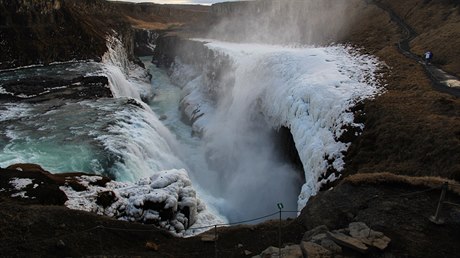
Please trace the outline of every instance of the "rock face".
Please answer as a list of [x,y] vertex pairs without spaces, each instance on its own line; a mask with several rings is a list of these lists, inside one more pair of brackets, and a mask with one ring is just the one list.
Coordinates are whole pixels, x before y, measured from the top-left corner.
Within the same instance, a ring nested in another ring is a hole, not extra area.
[[107,77],[101,76],[78,76],[68,80],[59,78],[45,77],[30,77],[12,82],[7,82],[2,85],[3,90],[0,93],[0,100],[23,100],[31,102],[37,102],[56,98],[79,99],[91,99],[103,97],[112,97],[112,94],[108,85],[108,81]]
[[[52,62],[74,60],[85,60],[90,59],[98,61],[107,50],[106,38],[116,32],[117,36],[121,39],[130,59],[135,60],[134,52],[136,48],[135,41],[140,40],[140,46],[148,46],[155,37],[151,32],[147,37],[140,32],[136,33],[135,29],[131,26],[132,21],[126,17],[123,11],[129,12],[130,8],[123,10],[125,6],[102,0],[56,0],[48,1],[44,0],[30,1],[13,0],[11,1],[2,1],[0,7],[0,46],[2,50],[0,54],[0,69],[4,69],[35,64],[47,64]],[[151,20],[147,22],[161,21],[161,15],[142,17]],[[190,11],[184,10],[179,13],[183,19]],[[180,19],[170,15],[168,20],[172,21]],[[145,54],[145,48],[143,52],[137,48],[138,54]],[[149,40],[148,44],[143,44],[142,39]],[[142,16],[142,12],[136,14]]]
[[[2,50],[0,54],[0,69],[36,64],[45,64],[56,61],[65,61],[75,59],[79,60],[84,59],[92,59],[99,60],[102,55],[106,50],[105,39],[106,26],[102,27],[93,26],[84,22],[83,16],[79,14],[77,10],[83,10],[83,2],[73,1],[38,1],[26,0],[24,1],[15,0],[11,1],[4,1],[0,6],[0,46]],[[96,0],[93,5],[99,4],[103,5],[104,1]],[[90,21],[91,17],[86,18]]]
[[23,200],[24,202],[35,203],[46,205],[63,205],[68,200],[66,195],[59,188],[59,184],[54,179],[53,175],[41,168],[40,166],[28,164],[20,164],[16,165],[12,165],[5,169],[0,168],[0,195],[4,195]]
[[153,55],[156,45],[156,41],[160,35],[160,32],[155,30],[141,29],[135,29],[135,36],[134,41],[135,43],[134,54],[138,56],[144,56]]

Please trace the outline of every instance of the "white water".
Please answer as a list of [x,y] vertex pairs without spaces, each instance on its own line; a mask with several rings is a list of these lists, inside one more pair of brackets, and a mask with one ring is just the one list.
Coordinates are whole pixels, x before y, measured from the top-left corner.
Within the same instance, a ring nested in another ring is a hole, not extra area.
[[[333,167],[340,171],[343,167],[342,152],[348,148],[347,144],[335,141],[342,132],[342,125],[353,125],[353,116],[348,110],[356,101],[373,96],[378,90],[374,82],[375,60],[370,57],[357,55],[342,47],[318,48],[289,48],[278,46],[221,43],[215,42],[207,46],[233,61],[233,67],[218,85],[210,85],[206,72],[212,72],[212,64],[204,71],[177,62],[173,77],[183,88],[175,88],[164,71],[152,67],[153,88],[142,79],[143,72],[130,66],[129,62],[118,60],[125,58],[122,50],[109,52],[101,73],[108,75],[112,91],[117,99],[101,99],[94,101],[44,103],[31,105],[2,104],[0,143],[4,146],[0,153],[0,166],[28,162],[37,163],[51,171],[82,171],[113,176],[118,180],[133,182],[164,170],[185,168],[199,196],[207,203],[214,214],[223,214],[232,222],[266,215],[276,210],[276,203],[283,202],[286,210],[296,210],[303,207],[310,196],[315,194],[322,183],[317,180],[326,171],[328,158],[334,158]],[[306,181],[300,191],[299,177],[287,162],[280,159],[272,132],[281,126],[285,126],[291,129],[304,169]],[[177,109],[180,101],[185,108],[184,113],[195,120],[192,128],[181,122],[181,111]],[[192,136],[192,131],[203,133],[203,139]],[[151,101],[150,107],[141,100]],[[206,225],[206,218],[199,223]]]

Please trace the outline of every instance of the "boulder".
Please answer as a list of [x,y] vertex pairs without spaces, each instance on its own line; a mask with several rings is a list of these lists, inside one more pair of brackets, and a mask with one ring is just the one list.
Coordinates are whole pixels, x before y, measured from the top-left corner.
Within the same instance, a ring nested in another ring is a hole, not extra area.
[[328,236],[335,242],[340,245],[343,246],[347,247],[359,252],[363,253],[367,253],[368,249],[368,247],[361,241],[355,238],[351,237],[339,232],[328,232]]
[[318,243],[320,243],[322,240],[327,238],[327,234],[326,233],[323,233],[315,235],[311,238],[311,242]]
[[342,253],[342,248],[338,245],[332,240],[328,238],[324,238],[326,239],[322,239],[320,243],[321,246],[334,253]]
[[388,245],[391,241],[391,239],[386,236],[381,232],[375,231],[369,228],[365,223],[361,222],[354,222],[349,224],[349,227],[350,235],[354,238],[358,239],[367,245],[370,246],[374,247],[380,250],[384,250]]
[[303,257],[314,258],[328,258],[333,257],[332,252],[328,250],[320,245],[310,242],[308,242],[302,241],[300,245],[303,255]]
[[320,234],[324,233],[324,234],[328,232],[329,231],[327,227],[328,226],[322,225],[317,227],[316,227],[311,230],[307,231],[304,235],[302,239],[302,241],[307,241],[305,242],[311,241],[312,237],[313,237]]

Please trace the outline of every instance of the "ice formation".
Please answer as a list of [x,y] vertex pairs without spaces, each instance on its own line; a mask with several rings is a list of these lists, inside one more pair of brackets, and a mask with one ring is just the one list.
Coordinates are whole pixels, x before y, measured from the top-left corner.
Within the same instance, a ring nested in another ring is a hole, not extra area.
[[[290,47],[256,44],[242,44],[213,41],[206,41],[205,46],[214,51],[217,56],[215,60],[208,60],[199,67],[184,63],[178,58],[173,69],[173,76],[183,89],[182,105],[184,112],[193,123],[194,129],[203,134],[209,148],[213,150],[227,148],[237,143],[241,133],[258,127],[251,122],[258,117],[258,113],[262,113],[264,122],[274,129],[284,126],[290,129],[303,166],[306,180],[298,197],[298,210],[302,209],[310,196],[315,195],[323,183],[337,179],[334,173],[325,178],[328,167],[341,171],[344,165],[343,156],[349,145],[338,140],[346,127],[362,128],[364,125],[354,123],[354,115],[349,109],[358,102],[376,95],[381,91],[375,72],[378,67],[378,60],[371,56],[360,54],[348,46],[312,47]],[[213,71],[221,63],[223,59],[230,59],[231,67],[226,71]],[[235,172],[232,177],[249,178],[251,169],[247,169],[239,174]],[[217,72],[227,74],[220,77],[220,81],[212,80]],[[232,153],[245,150],[240,148]],[[252,141],[251,137],[242,141]],[[214,88],[211,94],[209,88]],[[215,156],[215,151],[209,151]]]
[[69,200],[65,204],[68,208],[82,210],[108,216],[127,221],[134,221],[156,225],[169,231],[178,236],[189,236],[207,230],[206,226],[223,223],[224,221],[210,213],[203,202],[197,196],[186,171],[182,169],[174,169],[156,173],[150,177],[141,179],[134,183],[124,183],[110,180],[104,187],[93,184],[102,178],[98,176],[82,176],[75,178],[88,189],[84,191],[75,191],[71,186],[61,186],[60,189],[65,192]]

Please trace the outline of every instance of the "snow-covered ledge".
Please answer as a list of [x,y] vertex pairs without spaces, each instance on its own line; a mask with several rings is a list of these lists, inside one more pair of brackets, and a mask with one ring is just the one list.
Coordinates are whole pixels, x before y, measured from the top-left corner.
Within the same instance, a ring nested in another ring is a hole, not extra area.
[[112,217],[117,219],[152,224],[169,231],[178,236],[190,236],[204,231],[208,228],[200,228],[200,227],[224,223],[207,209],[206,205],[198,198],[186,171],[182,169],[178,170],[174,169],[157,173],[150,177],[141,179],[134,183],[111,181],[104,186],[100,186],[95,183],[103,178],[99,176],[80,176],[75,179],[87,189],[83,191],[76,191],[70,186],[61,186],[60,189],[67,195],[68,201],[64,204],[71,209],[82,210]]

